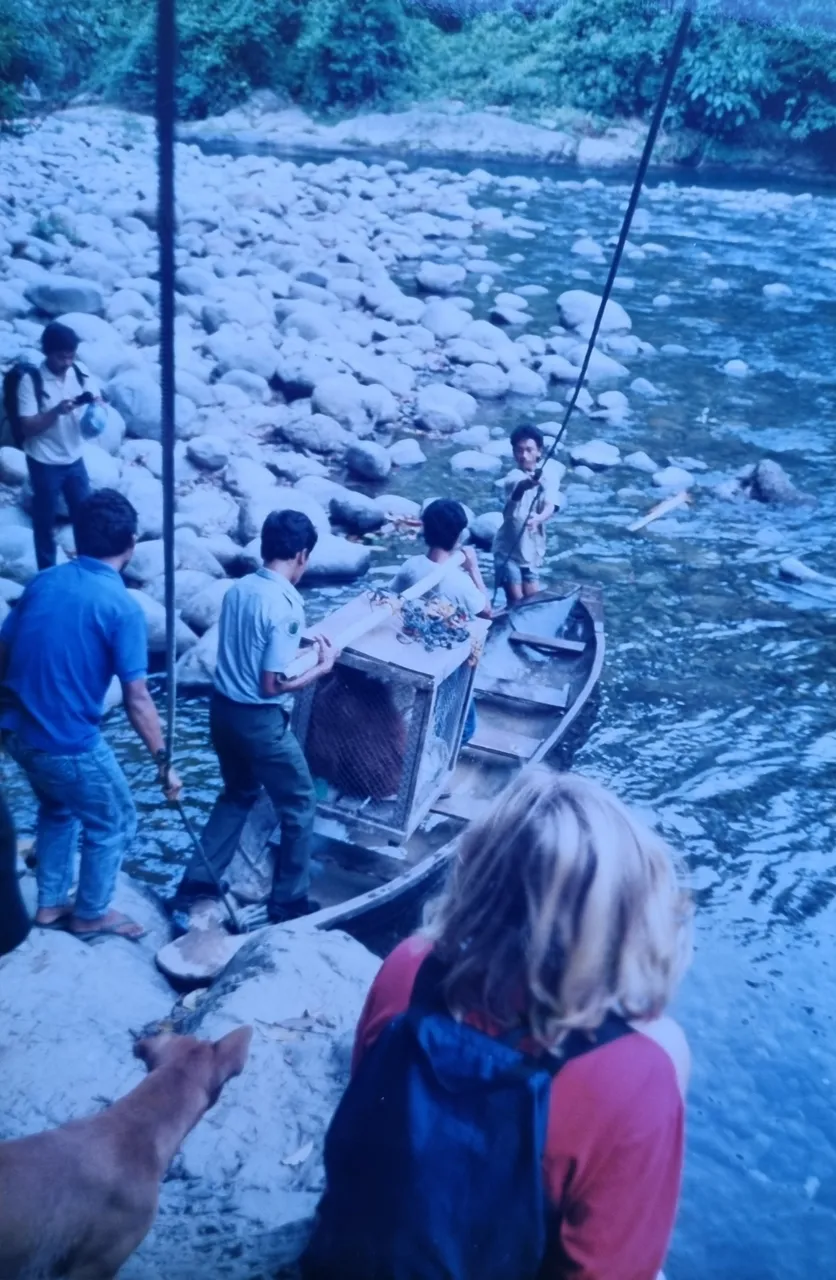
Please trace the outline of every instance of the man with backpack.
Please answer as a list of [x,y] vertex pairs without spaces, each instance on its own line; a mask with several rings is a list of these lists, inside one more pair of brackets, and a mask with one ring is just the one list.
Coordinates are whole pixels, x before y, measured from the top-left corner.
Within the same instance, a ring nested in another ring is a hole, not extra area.
[[6,417],[15,444],[25,452],[33,495],[32,515],[36,557],[39,570],[51,567],[57,561],[54,528],[59,498],[63,495],[72,521],[91,489],[82,454],[83,439],[80,421],[85,406],[100,398],[92,376],[77,363],[78,336],[70,327],[54,321],[45,327],[40,341],[44,358],[40,366],[19,363],[4,377],[3,394]]

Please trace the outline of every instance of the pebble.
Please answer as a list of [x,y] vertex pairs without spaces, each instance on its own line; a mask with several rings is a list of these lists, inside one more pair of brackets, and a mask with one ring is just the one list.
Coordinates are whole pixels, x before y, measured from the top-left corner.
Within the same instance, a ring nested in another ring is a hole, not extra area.
[[655,472],[652,477],[653,483],[659,487],[680,490],[689,488],[695,483],[693,475],[688,471],[678,466],[669,466]]

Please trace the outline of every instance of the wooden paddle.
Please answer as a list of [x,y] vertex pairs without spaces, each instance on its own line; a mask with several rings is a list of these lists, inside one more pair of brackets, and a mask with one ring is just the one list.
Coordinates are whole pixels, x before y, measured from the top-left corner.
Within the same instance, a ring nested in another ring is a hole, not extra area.
[[628,526],[628,531],[635,532],[640,530],[659,518],[678,508],[691,502],[691,497],[686,489],[656,504],[647,515]]

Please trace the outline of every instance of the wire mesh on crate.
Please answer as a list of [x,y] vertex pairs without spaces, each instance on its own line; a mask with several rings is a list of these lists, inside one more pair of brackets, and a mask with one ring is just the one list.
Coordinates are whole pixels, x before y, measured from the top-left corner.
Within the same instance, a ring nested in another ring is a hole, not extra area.
[[[399,843],[410,834],[438,796],[456,762],[485,629],[483,621],[469,622],[464,614],[438,599],[401,602],[391,599],[392,608],[375,628],[344,650],[332,674],[303,692],[297,702],[294,725],[316,783],[319,813]],[[358,609],[354,601],[317,626],[334,636]]]

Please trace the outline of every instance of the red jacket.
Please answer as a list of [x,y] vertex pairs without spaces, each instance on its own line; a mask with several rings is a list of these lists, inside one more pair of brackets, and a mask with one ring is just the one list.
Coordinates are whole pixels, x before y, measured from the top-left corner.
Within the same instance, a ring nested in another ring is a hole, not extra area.
[[[551,1261],[545,1274],[558,1280],[654,1280],[664,1260],[676,1213],[683,1157],[684,1108],[673,1063],[663,1047],[638,1032],[593,1050],[566,1064],[553,1082],[543,1173],[549,1198],[560,1211],[562,1256]],[[407,1008],[416,975],[430,944],[413,937],[400,944],[385,961],[369,992],[357,1029],[352,1072],[388,1022]]]

